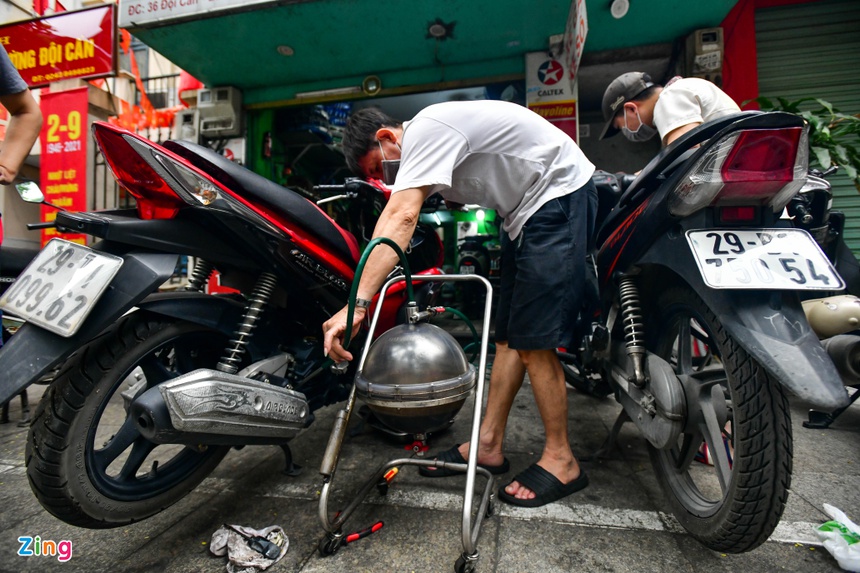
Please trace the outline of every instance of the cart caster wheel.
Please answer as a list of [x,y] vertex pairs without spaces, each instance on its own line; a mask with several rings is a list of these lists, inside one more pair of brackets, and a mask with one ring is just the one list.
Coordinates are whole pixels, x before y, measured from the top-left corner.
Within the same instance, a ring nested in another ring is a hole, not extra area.
[[331,535],[327,535],[319,542],[318,549],[321,556],[331,556],[338,552],[342,544],[342,537],[332,537]]
[[477,556],[469,558],[462,554],[457,560],[454,567],[455,573],[473,573],[476,571],[477,561]]
[[386,496],[388,492],[389,488],[389,483],[384,480],[383,480],[376,486],[380,496]]

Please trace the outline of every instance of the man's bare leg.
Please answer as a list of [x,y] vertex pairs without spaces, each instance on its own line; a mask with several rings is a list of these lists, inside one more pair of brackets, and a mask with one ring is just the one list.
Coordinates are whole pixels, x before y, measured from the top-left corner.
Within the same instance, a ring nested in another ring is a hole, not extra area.
[[[522,385],[525,373],[525,368],[517,351],[510,349],[506,342],[496,342],[496,350],[490,377],[486,411],[480,429],[479,439],[478,462],[483,465],[494,466],[502,464],[504,460],[503,449],[504,435],[509,414],[516,395]],[[464,459],[468,459],[470,443],[460,445],[459,450]]]
[[[552,474],[566,485],[580,476],[580,470],[578,463],[571,450],[568,435],[567,414],[567,394],[562,367],[553,350],[540,350],[536,351],[518,351],[520,358],[528,373],[537,405],[545,428],[546,444],[538,465]],[[508,494],[520,499],[534,499],[535,493],[514,481],[504,489]]]

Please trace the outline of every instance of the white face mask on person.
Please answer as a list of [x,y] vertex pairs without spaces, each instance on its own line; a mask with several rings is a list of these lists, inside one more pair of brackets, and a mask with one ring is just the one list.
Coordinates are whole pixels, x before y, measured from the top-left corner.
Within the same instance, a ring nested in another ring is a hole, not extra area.
[[632,142],[644,142],[649,140],[659,133],[657,129],[641,122],[642,121],[637,108],[636,110],[636,114],[639,121],[639,126],[636,131],[629,129],[627,122],[627,116],[625,112],[625,124],[621,129],[623,136]]
[[[381,145],[381,141],[377,140],[382,157],[381,166],[383,175],[382,179],[384,184],[389,186],[395,184],[396,176],[400,166],[400,159],[390,160],[385,159],[385,155]],[[401,149],[400,145],[395,142],[398,148]]]

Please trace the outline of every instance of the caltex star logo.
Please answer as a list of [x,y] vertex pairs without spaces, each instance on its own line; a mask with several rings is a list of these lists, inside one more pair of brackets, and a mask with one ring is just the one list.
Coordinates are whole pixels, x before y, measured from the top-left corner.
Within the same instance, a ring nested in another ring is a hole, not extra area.
[[544,85],[553,85],[559,82],[562,78],[564,74],[564,68],[558,61],[550,59],[543,63],[538,70],[538,78]]

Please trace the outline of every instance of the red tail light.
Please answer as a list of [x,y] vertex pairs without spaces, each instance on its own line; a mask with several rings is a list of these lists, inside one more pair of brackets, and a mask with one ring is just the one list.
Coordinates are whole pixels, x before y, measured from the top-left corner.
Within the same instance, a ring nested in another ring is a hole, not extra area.
[[741,133],[728,155],[720,171],[725,186],[720,193],[720,200],[737,198],[756,199],[769,198],[794,179],[794,167],[802,128],[749,130]]
[[807,130],[803,127],[789,127],[777,129],[751,129],[734,132],[711,144],[706,151],[680,180],[669,199],[669,210],[675,216],[687,216],[710,205],[741,205],[770,206],[774,212],[781,210],[800,189],[806,180],[808,163]]
[[143,139],[133,133],[100,122],[93,125],[93,131],[95,139],[118,183],[137,199],[138,214],[143,219],[172,219],[185,202],[171,189],[167,183],[130,145],[126,139],[127,137]]

